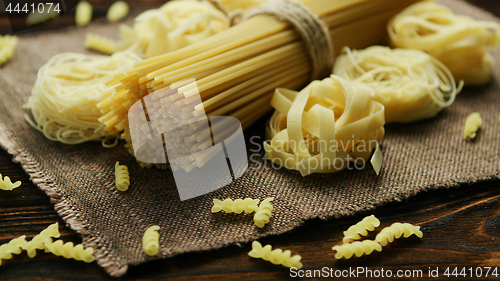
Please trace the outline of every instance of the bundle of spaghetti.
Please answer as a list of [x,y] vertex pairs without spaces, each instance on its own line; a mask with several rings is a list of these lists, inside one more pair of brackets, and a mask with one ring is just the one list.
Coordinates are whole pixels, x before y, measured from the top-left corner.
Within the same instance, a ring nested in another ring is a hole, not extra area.
[[487,52],[487,47],[497,47],[500,41],[500,25],[490,21],[479,21],[467,16],[457,15],[443,5],[431,2],[423,2],[412,5],[394,17],[388,26],[388,30],[392,46],[422,50],[435,57],[446,65],[454,75],[456,80],[464,80],[466,85],[477,85],[487,83],[490,79],[494,63],[493,57]]
[[276,164],[290,169],[297,170],[304,176],[314,173],[322,173],[337,172],[346,168],[349,162],[366,162],[384,135],[384,109],[383,105],[371,99],[372,89],[361,84],[352,83],[338,76],[333,75],[321,81],[314,81],[308,86],[299,92],[278,88],[271,102],[276,111],[268,124],[267,138],[271,139],[270,143],[263,143],[268,158]]
[[372,46],[362,50],[351,50],[345,46],[342,54],[336,60],[333,73],[344,78],[374,88],[372,98],[385,106],[385,119],[387,123],[398,122],[411,122],[435,116],[438,112],[452,104],[461,88],[462,82],[457,86],[453,76],[447,68],[435,58],[424,52],[418,50],[404,49],[392,49],[381,46]]
[[[226,15],[207,2],[201,2],[197,0],[178,0],[174,1],[169,1],[159,8],[148,10],[137,16],[132,27],[122,24],[120,27],[120,40],[117,42],[107,38],[94,36],[86,39],[86,47],[93,50],[108,54],[118,51],[131,50],[135,52],[143,58],[148,58],[164,54],[181,48],[217,33],[229,27],[229,21]],[[91,39],[100,39],[99,41],[95,40],[91,42]]]
[[[309,22],[308,26],[299,25],[303,31],[299,34],[289,22],[270,15],[256,15],[228,29],[182,49],[136,63],[133,70],[124,72],[108,82],[117,91],[98,105],[103,113],[101,121],[109,129],[124,130],[128,125],[128,109],[136,102],[150,93],[166,87],[175,82],[190,78],[196,78],[202,103],[195,106],[194,117],[204,110],[208,116],[232,116],[240,119],[244,130],[272,108],[268,104],[276,87],[298,89],[314,79],[327,76],[333,64],[333,54],[342,46],[346,45],[356,48],[362,48],[377,43],[384,38],[386,24],[390,17],[418,0],[376,0],[336,1],[300,0],[301,6],[284,1],[270,2],[265,12],[289,16],[299,22]],[[183,102],[180,98],[190,98],[189,92],[171,99]],[[129,132],[125,131],[122,136],[131,146]],[[333,39],[335,43],[333,52],[327,41]],[[329,36],[321,37],[320,30],[324,30]],[[308,40],[307,45],[300,35]],[[310,42],[320,42],[322,46]]]
[[65,53],[54,56],[38,72],[37,79],[27,103],[23,107],[31,110],[32,118],[27,115],[25,116],[28,123],[41,132],[49,139],[69,144],[75,144],[87,141],[103,141],[104,145],[108,139],[116,138],[118,133],[116,129],[107,127],[99,122],[101,115],[96,104],[111,95],[114,89],[105,84],[115,73],[131,67],[133,62],[140,60],[138,56],[131,52],[121,52],[109,57],[88,55],[73,53]]

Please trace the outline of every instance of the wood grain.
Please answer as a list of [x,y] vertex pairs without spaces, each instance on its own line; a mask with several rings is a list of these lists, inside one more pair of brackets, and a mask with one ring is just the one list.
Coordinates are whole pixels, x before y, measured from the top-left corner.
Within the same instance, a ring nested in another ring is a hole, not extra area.
[[[300,254],[306,270],[321,270],[324,266],[337,270],[347,270],[351,268],[362,267],[372,271],[379,270],[422,270],[423,276],[410,278],[391,278],[395,280],[429,280],[428,270],[439,268],[439,277],[432,280],[469,279],[487,280],[500,278],[491,275],[487,278],[457,278],[443,276],[446,268],[474,268],[484,266],[500,267],[500,181],[490,181],[448,190],[439,190],[422,193],[406,201],[390,204],[373,212],[382,222],[381,228],[398,221],[421,225],[424,236],[422,240],[414,237],[398,240],[377,253],[365,257],[336,261],[331,247],[341,242],[344,230],[370,213],[352,217],[323,221],[318,219],[307,222],[302,226],[286,234],[261,239],[260,243],[291,250],[293,254]],[[24,253],[4,262],[0,269],[0,280],[191,280],[269,280],[289,278],[290,272],[286,268],[248,257],[247,253],[251,248],[250,244],[228,246],[219,250],[197,253],[189,253],[165,260],[155,261],[132,267],[124,278],[110,278],[96,263],[88,264],[64,259],[40,252],[35,259],[29,259]],[[10,176],[13,181],[20,180],[24,183],[12,192],[0,191],[0,244],[24,234],[31,238],[51,223],[59,222],[63,240],[79,243],[82,238],[66,226],[55,211],[48,197],[31,183],[28,176],[18,164],[13,163],[10,155],[0,149],[0,173]],[[500,14],[500,4],[495,0],[469,0],[474,4]],[[112,1],[92,1],[95,5],[98,14],[102,15]],[[73,18],[67,14],[67,19],[46,28],[58,28],[72,23]],[[164,1],[140,1],[152,6],[157,6]],[[0,32],[6,28],[5,17],[0,17]],[[342,280],[362,280],[367,278],[357,278],[342,278]]]

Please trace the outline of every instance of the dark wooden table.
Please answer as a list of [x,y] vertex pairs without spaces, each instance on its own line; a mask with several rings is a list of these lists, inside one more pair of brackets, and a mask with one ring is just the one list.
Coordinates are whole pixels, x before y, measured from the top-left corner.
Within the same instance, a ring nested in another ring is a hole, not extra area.
[[[383,252],[351,260],[336,261],[331,247],[342,240],[344,230],[370,213],[352,217],[325,221],[313,220],[286,234],[260,239],[264,243],[290,250],[300,254],[307,270],[321,270],[328,266],[335,273],[349,274],[350,270],[372,270],[373,275],[393,271],[393,280],[406,279],[411,280],[500,279],[500,269],[496,269],[496,277],[492,269],[500,267],[500,180],[466,185],[456,189],[426,192],[402,202],[390,204],[373,212],[381,221],[383,227],[397,221],[421,225],[424,235],[423,239],[411,238],[396,242],[385,248]],[[290,277],[290,272],[286,268],[248,257],[251,245],[232,245],[216,251],[184,254],[173,258],[148,263],[131,268],[125,277],[116,280],[147,280],[152,279],[199,280],[256,280],[285,279]],[[61,226],[65,225],[61,218],[57,215],[48,197],[33,184],[20,165],[13,163],[10,155],[0,149],[0,173],[8,175],[14,180],[21,180],[24,184],[14,192],[0,192],[0,244],[24,234],[31,238],[51,223],[59,222]],[[113,280],[95,263],[87,264],[49,255],[40,252],[35,259],[29,259],[24,253],[4,262],[0,269],[0,280]],[[500,15],[500,0],[469,0],[473,3]],[[73,15],[67,15],[39,29],[56,28],[73,23]],[[62,239],[80,243],[80,236],[67,227],[61,227]],[[89,1],[94,3],[96,16],[103,16],[112,1]],[[158,6],[162,1],[128,1],[134,6]],[[8,33],[8,22],[3,15],[0,19],[0,34]],[[352,275],[342,280],[365,280],[364,273],[357,278]],[[456,267],[458,275],[464,267],[467,277],[452,275]],[[408,278],[396,278],[397,273],[412,275]],[[487,267],[493,267],[486,278]],[[449,267],[449,278],[444,274]],[[437,274],[440,278],[430,278]]]

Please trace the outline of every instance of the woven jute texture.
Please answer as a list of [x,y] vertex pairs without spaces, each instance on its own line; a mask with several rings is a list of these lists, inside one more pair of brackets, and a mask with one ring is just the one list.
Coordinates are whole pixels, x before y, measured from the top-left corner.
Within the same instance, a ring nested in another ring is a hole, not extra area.
[[[386,136],[382,143],[384,163],[380,176],[376,176],[370,167],[360,170],[345,170],[336,174],[317,174],[302,178],[298,172],[272,168],[261,156],[265,122],[261,122],[245,132],[248,142],[250,169],[234,183],[204,196],[180,202],[171,171],[142,170],[122,146],[110,149],[103,148],[99,142],[72,146],[51,141],[25,123],[22,104],[26,102],[36,78],[37,70],[54,55],[67,51],[84,52],[83,45],[85,34],[90,31],[100,34],[116,34],[118,26],[97,21],[87,28],[69,28],[57,31],[22,35],[14,58],[0,69],[0,143],[30,175],[35,183],[51,197],[57,211],[72,228],[83,236],[83,245],[94,248],[98,263],[115,277],[124,274],[129,266],[151,260],[141,250],[141,239],[145,229],[154,224],[160,225],[160,254],[155,258],[164,258],[186,252],[212,249],[236,242],[247,242],[266,235],[283,233],[296,227],[306,220],[317,217],[332,218],[368,211],[390,202],[400,201],[425,190],[454,187],[466,183],[500,178],[500,94],[499,90],[500,68],[496,68],[493,81],[486,86],[466,89],[459,95],[456,102],[433,119],[410,124],[386,126]],[[270,196],[275,196],[273,217],[268,225],[262,229],[255,228],[251,216],[211,213],[212,199],[253,197],[261,200]],[[482,113],[484,123],[476,139],[471,142],[462,140],[463,126],[466,116],[475,111]],[[130,168],[131,186],[128,192],[118,192],[114,185],[114,164],[118,160]],[[457,11],[481,19],[496,20],[492,16],[461,1],[442,1]],[[494,57],[500,63],[500,52],[494,51]]]

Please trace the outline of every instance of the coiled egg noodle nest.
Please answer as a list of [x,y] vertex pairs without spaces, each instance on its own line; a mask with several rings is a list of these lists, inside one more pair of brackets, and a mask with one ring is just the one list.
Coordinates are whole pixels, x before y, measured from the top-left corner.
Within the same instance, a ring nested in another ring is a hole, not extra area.
[[68,144],[76,144],[88,141],[102,141],[104,146],[110,146],[117,144],[111,140],[116,139],[119,132],[115,129],[108,129],[98,121],[102,114],[96,104],[111,95],[116,91],[105,83],[117,73],[131,67],[133,63],[141,59],[137,55],[131,52],[120,52],[111,56],[89,55],[74,53],[62,53],[51,58],[38,72],[36,81],[29,98],[23,108],[31,110],[31,116],[25,115],[27,122],[45,135],[48,139]]
[[411,5],[393,18],[388,25],[388,33],[393,47],[408,48],[422,50],[433,56],[446,65],[457,80],[464,80],[466,85],[478,85],[487,83],[490,79],[494,64],[494,59],[487,50],[488,47],[498,47],[500,40],[500,27],[496,22],[476,20],[468,16],[456,15],[448,7],[429,1],[425,1]]
[[463,84],[456,85],[453,75],[443,64],[433,57],[419,50],[403,49],[393,49],[381,46],[372,46],[362,50],[351,50],[345,46],[342,53],[335,62],[333,73],[353,82],[362,84],[373,88],[372,98],[384,105],[386,123],[398,122],[405,123],[433,117],[444,108],[450,106],[454,101]]
[[345,169],[350,162],[361,164],[366,162],[384,135],[384,108],[382,104],[371,99],[372,89],[360,84],[355,84],[337,76],[333,75],[320,81],[316,80],[299,92],[281,88],[277,88],[270,104],[276,109],[268,124],[267,135],[268,142],[264,143],[266,156],[277,165],[299,171],[304,176],[314,173],[324,173],[337,172]]

